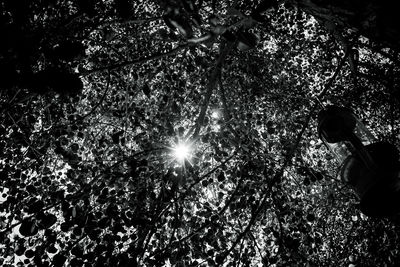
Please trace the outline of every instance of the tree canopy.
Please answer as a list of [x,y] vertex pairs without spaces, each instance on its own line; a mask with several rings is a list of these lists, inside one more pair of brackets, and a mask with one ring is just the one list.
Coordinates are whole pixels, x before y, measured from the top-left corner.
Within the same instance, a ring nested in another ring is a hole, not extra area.
[[[391,266],[399,262],[399,221],[397,217],[381,219],[369,218],[358,210],[359,201],[353,189],[338,179],[339,164],[317,136],[317,113],[321,106],[332,104],[350,107],[379,140],[388,141],[399,147],[400,69],[398,47],[390,28],[388,36],[368,34],[375,28],[362,27],[355,23],[328,23],[330,14],[320,13],[299,1],[168,0],[150,1],[109,0],[99,1],[18,1],[6,0],[0,4],[0,32],[4,38],[0,45],[0,265],[5,266],[334,266]],[[342,15],[354,10],[343,3],[336,14]]]

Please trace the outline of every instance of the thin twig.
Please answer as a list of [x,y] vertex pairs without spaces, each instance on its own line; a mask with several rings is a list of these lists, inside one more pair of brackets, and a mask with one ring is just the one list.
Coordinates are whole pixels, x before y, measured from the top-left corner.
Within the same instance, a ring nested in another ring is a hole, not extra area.
[[[314,113],[318,106],[318,103],[315,103],[309,113],[306,120],[303,125],[302,129],[298,134],[291,151],[286,156],[285,160],[280,169],[273,178],[269,181],[267,185],[267,189],[257,209],[253,213],[244,231],[238,236],[229,249],[224,252],[223,257],[223,261],[225,259],[241,240],[250,230],[257,218],[264,208],[265,204],[267,203],[269,194],[274,186],[279,183],[283,175],[284,171],[291,161],[296,152],[301,140],[304,133],[308,127],[310,121]],[[331,87],[333,83],[343,66],[345,62],[349,52],[347,50],[345,54],[339,63],[334,73],[328,81],[325,86],[321,93],[319,94],[318,99],[321,100],[326,94]]]
[[162,17],[160,16],[156,17],[148,18],[136,19],[120,20],[108,21],[101,25],[103,28],[103,26],[107,26],[115,24],[121,25],[138,24],[143,24],[143,23],[156,21],[162,19]]
[[82,120],[84,119],[93,113],[97,108],[98,107],[99,107],[104,100],[110,87],[109,84],[110,86],[111,75],[109,71],[108,73],[108,77],[106,88],[101,98],[97,104],[93,107],[91,111],[86,114],[82,116]]
[[[228,208],[235,198],[240,189],[244,179],[243,175],[240,180],[238,182],[235,188],[235,189],[230,196],[230,197],[225,203],[223,208],[219,211],[217,212],[218,216],[222,215]],[[213,223],[210,219],[190,233],[180,239],[179,238],[179,243],[183,242],[187,240],[188,240],[207,227],[212,223]],[[151,257],[157,254],[162,253],[169,248],[169,246],[165,246],[165,247],[149,255],[149,257]],[[170,206],[173,204],[172,202],[168,205]]]
[[97,68],[80,73],[81,76],[84,76],[103,71],[107,70],[109,71],[117,69],[124,67],[142,63],[153,60],[173,55],[184,49],[190,45],[191,44],[183,44],[185,45],[180,45],[171,50],[167,52],[154,54],[147,57],[141,58],[134,60],[129,60],[121,63],[117,63],[102,67]]

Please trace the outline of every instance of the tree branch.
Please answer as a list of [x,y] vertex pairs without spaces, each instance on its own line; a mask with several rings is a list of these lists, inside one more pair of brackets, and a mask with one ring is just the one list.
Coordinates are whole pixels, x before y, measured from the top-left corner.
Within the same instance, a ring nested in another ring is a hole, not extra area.
[[162,19],[161,15],[156,17],[147,18],[137,19],[119,20],[115,20],[106,22],[100,26],[107,26],[115,24],[123,25],[136,24],[141,24],[155,21],[160,20]]
[[153,55],[147,57],[141,58],[135,60],[131,60],[120,63],[117,63],[106,66],[84,71],[79,75],[84,76],[91,74],[107,70],[109,71],[117,69],[124,67],[133,65],[147,62],[148,61],[157,59],[162,58],[168,56],[175,55],[175,54],[189,46],[191,44],[183,44],[185,45],[180,45],[173,49],[167,52],[161,53],[157,53]]
[[[234,45],[234,43],[228,43],[223,49],[221,48],[221,51],[219,56],[217,60],[209,81],[207,85],[207,89],[202,106],[201,107],[200,113],[197,119],[194,132],[192,136],[192,139],[196,139],[198,136],[205,117],[209,102],[211,98],[212,94],[213,91],[216,86],[217,80],[220,74],[223,62],[225,58]],[[221,46],[224,44],[222,42]]]
[[[312,117],[318,106],[318,103],[315,103],[308,115],[306,121],[305,121],[301,130],[298,134],[291,151],[287,154],[284,162],[280,169],[268,183],[267,185],[267,189],[262,198],[259,205],[252,215],[246,227],[242,233],[238,236],[231,246],[222,256],[223,262],[225,259],[241,240],[250,230],[253,225],[256,221],[259,214],[263,211],[264,207],[267,202],[269,194],[267,193],[272,192],[272,188],[281,181],[284,171],[291,161],[296,152],[301,140],[304,133],[308,127],[310,121]],[[349,50],[345,54],[339,63],[334,73],[331,77],[326,84],[324,88],[317,98],[321,100],[326,94],[331,87],[333,83],[343,66],[348,56]]]
[[221,75],[220,75],[218,80],[219,84],[219,91],[221,99],[223,106],[224,112],[223,114],[226,121],[229,121],[231,118],[231,114],[229,106],[227,105],[227,101],[225,92],[222,81]]
[[[86,185],[91,187],[99,178],[103,177],[104,173],[105,172],[101,172],[101,173],[92,178],[92,180],[87,183],[72,194],[65,197],[65,199],[57,201],[53,203],[48,206],[44,207],[35,213],[30,215],[24,218],[32,218],[38,214],[38,213],[46,211],[51,209],[54,208],[59,205],[64,201],[71,201],[71,202],[80,200],[85,194],[92,194],[91,189],[88,193],[84,191]],[[160,150],[158,149],[148,149],[150,150],[145,150],[137,152],[131,156],[121,159],[105,169],[105,171],[111,170],[115,167],[124,162],[134,157],[141,156],[139,155],[150,153],[150,152]],[[4,229],[0,229],[0,234],[5,233],[12,230],[15,227],[21,224],[22,220],[20,221],[15,223],[11,225]]]
[[[231,194],[229,198],[225,203],[222,209],[217,212],[218,216],[222,215],[228,208],[233,201],[234,201],[235,197],[239,191],[244,179],[243,175],[238,182],[235,188],[235,189]],[[183,237],[179,239],[179,243],[181,243],[187,240],[188,240],[201,231],[205,229],[214,222],[210,220],[208,220],[190,233]],[[165,247],[156,251],[151,254],[150,254],[149,258],[157,254],[158,252],[158,254],[162,253],[169,248],[169,246],[165,246]],[[171,201],[170,206],[173,205]]]
[[231,111],[227,103],[227,101],[225,91],[223,84],[221,75],[220,75],[218,80],[219,84],[219,91],[224,110],[223,115],[227,126],[229,130],[233,133],[235,140],[235,141],[238,145],[240,142],[240,137],[237,132],[232,126],[230,123],[230,122],[232,118]]
[[111,75],[109,71],[108,73],[108,78],[106,88],[103,95],[102,96],[98,103],[93,107],[91,111],[86,114],[82,116],[82,120],[84,119],[93,113],[97,108],[98,107],[99,107],[104,100],[110,87],[109,84],[110,86]]

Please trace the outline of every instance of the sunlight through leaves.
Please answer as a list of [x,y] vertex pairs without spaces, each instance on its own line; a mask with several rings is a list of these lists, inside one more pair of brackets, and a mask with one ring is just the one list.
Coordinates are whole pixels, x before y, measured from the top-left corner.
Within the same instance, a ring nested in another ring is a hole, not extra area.
[[192,164],[191,160],[193,157],[193,148],[194,150],[193,144],[187,141],[184,141],[180,140],[178,141],[173,143],[172,147],[170,148],[172,153],[171,154],[174,160],[175,161],[182,165],[186,162],[188,162]]

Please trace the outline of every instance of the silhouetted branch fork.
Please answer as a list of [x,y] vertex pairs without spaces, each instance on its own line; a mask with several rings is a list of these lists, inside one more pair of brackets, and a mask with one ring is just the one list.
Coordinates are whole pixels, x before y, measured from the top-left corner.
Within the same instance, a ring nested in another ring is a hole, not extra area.
[[[231,194],[229,198],[225,203],[222,209],[218,211],[217,215],[219,216],[223,214],[229,207],[230,205],[234,200],[240,188],[243,183],[244,179],[245,176],[242,176],[238,182],[236,186],[234,191]],[[190,233],[189,233],[185,236],[181,238],[180,238],[178,242],[181,243],[187,240],[188,240],[204,229],[205,229],[213,222],[212,220],[208,220],[200,226]],[[167,250],[170,247],[168,246],[165,247],[149,255],[149,257],[162,253]]]
[[[187,190],[174,200],[176,202],[180,201],[184,201],[184,199],[187,195],[187,191],[188,193],[195,185],[199,184],[202,180],[210,175],[216,171],[232,159],[236,154],[236,152],[233,153],[233,154],[220,164],[200,177],[200,178],[191,184],[187,189],[185,189]],[[169,202],[167,206],[162,209],[162,211],[158,213],[151,222],[153,226],[153,227],[166,211],[170,209],[174,202]],[[182,241],[186,239],[188,238],[184,238]]]
[[[345,63],[348,56],[350,52],[350,49],[348,49],[340,61],[334,73],[325,85],[324,88],[317,98],[320,100],[323,98],[331,87],[336,78],[340,72]],[[309,115],[309,117],[313,115],[312,113],[314,112],[318,105],[316,104],[311,111]]]
[[237,152],[235,150],[233,153],[220,164],[209,171],[201,176],[201,177],[188,187],[187,191],[192,189],[192,188],[203,180],[207,177],[211,175],[211,174],[215,172],[223,166],[228,162],[235,156],[236,156]]
[[[300,144],[302,137],[309,125],[311,119],[318,106],[318,103],[315,103],[311,109],[305,121],[301,130],[298,134],[290,153],[287,154],[284,162],[280,169],[273,178],[269,181],[267,185],[267,189],[264,194],[262,199],[257,209],[253,213],[246,227],[242,232],[236,239],[228,250],[223,254],[222,259],[224,260],[248,232],[249,232],[256,221],[259,215],[264,209],[268,199],[269,193],[272,192],[272,188],[281,181],[284,171],[291,161]],[[343,56],[336,69],[334,73],[328,81],[325,86],[321,93],[319,94],[318,99],[320,99],[325,96],[328,91],[331,87],[334,81],[345,63],[348,56],[349,51],[346,51],[345,55]]]

